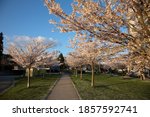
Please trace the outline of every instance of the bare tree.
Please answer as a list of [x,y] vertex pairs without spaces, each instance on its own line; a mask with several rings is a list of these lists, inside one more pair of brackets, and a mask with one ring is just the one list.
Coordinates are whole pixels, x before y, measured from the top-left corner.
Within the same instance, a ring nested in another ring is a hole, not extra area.
[[21,66],[29,71],[28,73],[27,88],[31,87],[30,86],[30,72],[31,68],[35,68],[48,62],[49,60],[52,56],[52,54],[48,52],[48,49],[54,46],[55,42],[51,40],[48,40],[44,38],[36,38],[26,37],[22,36],[24,37],[19,37],[20,41],[19,42],[17,38],[14,42],[8,42],[8,46],[7,48],[8,54],[10,54],[13,58],[14,61]]

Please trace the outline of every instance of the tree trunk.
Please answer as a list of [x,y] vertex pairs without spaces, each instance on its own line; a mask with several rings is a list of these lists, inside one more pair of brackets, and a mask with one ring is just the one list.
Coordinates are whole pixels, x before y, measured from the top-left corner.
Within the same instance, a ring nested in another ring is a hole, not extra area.
[[27,88],[30,88],[30,69],[32,68],[28,68],[28,73],[27,84]]
[[43,73],[42,77],[45,78],[45,73]]
[[73,74],[76,75],[76,69],[73,68]]
[[150,77],[150,70],[148,68],[148,77]]
[[80,67],[80,78],[82,81],[82,64]]
[[94,74],[94,62],[92,62],[91,66],[92,72],[92,76],[91,83],[91,87],[94,87],[95,83]]
[[99,63],[98,67],[99,65],[99,73],[101,73],[101,65]]
[[144,75],[143,68],[140,72],[139,70],[140,75],[140,79],[143,80],[147,79],[145,77],[145,73]]
[[78,68],[75,68],[75,72],[76,78],[78,76],[77,69]]
[[129,75],[131,70],[130,71],[130,66],[128,64],[127,69],[127,75]]
[[146,79],[144,73],[142,73],[142,80],[145,80]]

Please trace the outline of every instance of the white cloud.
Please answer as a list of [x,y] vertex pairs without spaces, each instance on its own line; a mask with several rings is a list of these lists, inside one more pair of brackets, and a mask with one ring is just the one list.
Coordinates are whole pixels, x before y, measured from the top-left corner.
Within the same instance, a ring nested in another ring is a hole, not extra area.
[[17,42],[25,41],[26,42],[30,40],[32,38],[28,36],[14,36],[14,41]]
[[58,44],[57,40],[50,37],[50,38],[45,37],[41,36],[33,37],[24,35],[22,36],[15,36],[11,39],[7,36],[5,34],[6,41],[4,49],[4,53],[7,53],[7,49],[10,45],[17,46],[19,45],[20,46],[24,48],[25,46],[26,48],[26,44],[27,46],[30,42],[31,44],[31,40],[38,40],[39,42],[43,42],[44,40],[44,43],[49,43],[49,41],[55,42],[54,43],[54,47],[58,45]]
[[40,36],[36,37],[33,38],[39,41],[39,42],[43,42],[43,41],[47,40],[47,38]]
[[18,42],[21,43],[19,42],[25,43],[32,40],[38,40],[39,42],[46,41],[54,41],[54,39],[52,38],[48,38],[41,36],[34,37],[26,36],[14,36],[14,42]]

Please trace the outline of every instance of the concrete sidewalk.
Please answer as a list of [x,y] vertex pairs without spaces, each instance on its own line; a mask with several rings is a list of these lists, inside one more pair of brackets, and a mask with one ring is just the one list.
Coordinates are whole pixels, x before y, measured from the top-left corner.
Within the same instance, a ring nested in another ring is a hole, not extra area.
[[62,76],[55,86],[50,94],[48,95],[47,100],[79,100],[80,98],[80,97],[71,79],[68,74],[63,74]]

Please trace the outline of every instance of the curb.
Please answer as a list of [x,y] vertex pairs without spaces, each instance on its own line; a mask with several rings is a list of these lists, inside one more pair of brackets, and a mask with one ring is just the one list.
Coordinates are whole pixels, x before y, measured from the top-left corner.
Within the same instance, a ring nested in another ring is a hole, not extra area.
[[2,95],[10,89],[14,87],[14,84],[10,84],[12,85],[8,86],[8,88],[4,89],[0,94],[1,95]]
[[50,85],[50,87],[47,94],[44,96],[45,97],[40,100],[47,100],[48,97],[51,93],[53,89],[56,85],[57,83],[60,79],[59,77],[54,83],[51,87]]
[[1,92],[0,91],[0,95],[2,95],[9,90],[14,87],[15,87],[16,83],[20,81],[20,79],[22,79],[21,77],[19,80],[15,80],[15,78],[20,77],[20,74],[19,76],[17,75],[12,76],[14,77],[12,83],[5,89]]
[[74,83],[71,78],[70,76],[70,78],[74,88],[75,89],[77,94],[79,98],[79,100],[83,100],[82,99]]

